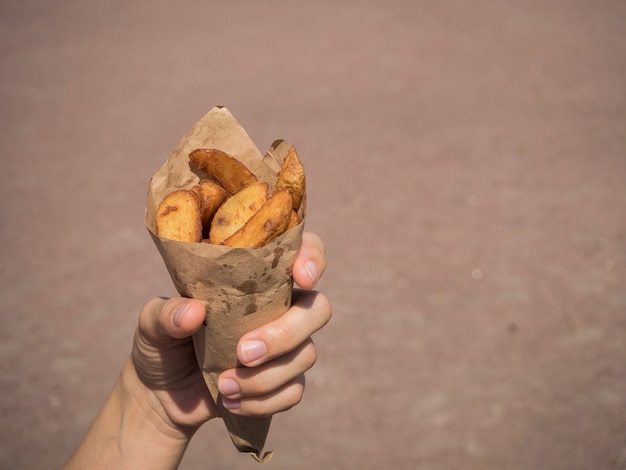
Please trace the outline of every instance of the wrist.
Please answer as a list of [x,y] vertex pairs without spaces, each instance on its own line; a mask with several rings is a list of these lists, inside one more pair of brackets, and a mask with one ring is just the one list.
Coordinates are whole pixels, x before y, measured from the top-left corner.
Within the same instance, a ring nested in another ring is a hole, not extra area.
[[80,445],[65,466],[64,470],[88,468],[96,470],[113,468],[122,469],[149,468],[154,469],[173,469],[178,467],[195,429],[181,429],[169,423],[156,395],[138,379],[131,361],[127,361],[116,383],[110,393],[103,407]]
[[137,419],[155,435],[174,444],[182,444],[186,446],[200,426],[181,426],[173,422],[162,403],[163,397],[158,396],[168,393],[164,391],[156,391],[146,386],[138,376],[133,362],[130,358],[124,365],[118,382],[121,399],[128,414],[135,413]]

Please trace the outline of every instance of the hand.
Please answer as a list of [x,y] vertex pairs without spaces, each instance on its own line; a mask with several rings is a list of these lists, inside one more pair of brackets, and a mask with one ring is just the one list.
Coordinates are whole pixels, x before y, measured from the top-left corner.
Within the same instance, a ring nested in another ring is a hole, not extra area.
[[[170,299],[152,299],[141,311],[131,354],[110,394],[81,443],[65,465],[64,470],[83,469],[133,468],[170,469],[177,468],[191,438],[200,425],[219,415],[196,362],[191,335],[201,327],[205,316],[204,305],[197,301],[178,297]],[[330,320],[331,306],[322,294],[313,291],[303,292],[294,292],[293,306],[280,318],[244,335],[238,343],[237,352],[240,362],[248,367],[226,370],[217,380],[226,404],[234,413],[251,416],[267,415],[286,410],[300,401],[304,387],[304,374],[316,361],[316,351],[310,336]],[[296,284],[304,289],[314,289],[327,264],[321,238],[311,233],[304,233],[302,246],[295,261],[293,273]]]
[[[328,301],[321,293],[295,291],[293,305],[281,318],[244,335],[239,341],[237,351],[240,362],[247,367],[228,370],[221,374],[217,383],[224,398],[224,405],[234,413],[251,416],[269,415],[289,409],[301,400],[304,389],[304,374],[316,361],[316,350],[310,336],[329,321],[332,310]],[[141,312],[133,346],[132,359],[127,365],[127,383],[143,387],[153,394],[158,405],[152,407],[167,425],[189,437],[204,422],[219,415],[206,386],[195,358],[191,335],[199,329],[204,319],[204,306],[198,301],[182,298],[150,300]],[[303,289],[311,289],[315,287],[326,266],[324,247],[320,237],[305,231],[302,245],[294,265],[293,274],[296,284]]]

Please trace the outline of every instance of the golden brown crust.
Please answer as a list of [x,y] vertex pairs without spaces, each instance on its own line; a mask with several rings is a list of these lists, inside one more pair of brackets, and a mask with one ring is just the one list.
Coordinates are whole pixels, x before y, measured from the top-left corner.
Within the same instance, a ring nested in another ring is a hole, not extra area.
[[196,192],[191,190],[175,190],[164,197],[157,209],[155,221],[156,225],[156,232],[157,236],[177,241],[192,242],[199,242],[202,237],[202,230],[200,201]]
[[206,179],[201,181],[192,188],[199,195],[201,206],[201,217],[204,235],[209,234],[210,224],[214,215],[218,209],[229,196],[228,192],[221,186],[217,182]]
[[244,247],[253,248],[263,246],[271,241],[286,231],[289,223],[292,210],[292,199],[289,190],[280,190],[272,195],[246,223],[244,226],[224,241],[223,244],[232,247]]
[[306,188],[306,182],[304,169],[297,152],[294,146],[291,146],[281,166],[281,169],[277,175],[278,179],[275,187],[275,191],[286,189],[291,193],[292,199],[293,210],[297,212],[302,204]]
[[305,191],[305,173],[295,147],[290,146],[281,166],[273,193],[270,198],[268,183],[261,181],[238,160],[222,151],[214,149],[196,149],[189,154],[190,164],[207,173],[209,179],[203,179],[190,189],[174,190],[165,197],[157,209],[156,220],[156,235],[178,241],[218,244],[234,247],[253,248],[263,246],[286,231],[301,224],[302,217],[298,212],[303,202]]
[[292,210],[291,213],[289,223],[287,227],[287,231],[288,230],[295,227],[299,225],[302,221],[301,217],[298,215],[296,211]]
[[189,157],[191,163],[201,170],[207,173],[210,177],[216,181],[231,194],[235,194],[245,187],[259,180],[248,168],[235,158],[222,151],[215,149],[196,149],[190,153]]
[[256,182],[244,188],[235,194],[229,197],[217,210],[212,220],[209,232],[209,239],[211,243],[219,244],[236,232],[251,218],[268,199],[268,184],[264,182]]

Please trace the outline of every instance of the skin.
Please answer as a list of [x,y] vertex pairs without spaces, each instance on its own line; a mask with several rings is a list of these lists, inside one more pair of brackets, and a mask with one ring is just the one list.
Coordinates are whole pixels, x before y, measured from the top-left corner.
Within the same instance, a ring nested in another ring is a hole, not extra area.
[[[219,415],[207,389],[195,359],[191,337],[200,327],[204,318],[204,307],[199,301],[177,297],[169,299],[156,298],[149,301],[142,309],[131,352],[111,392],[81,443],[63,469],[176,469],[191,439],[200,426]],[[310,336],[323,327],[331,318],[331,307],[325,295],[312,290],[327,266],[323,241],[316,235],[306,231],[293,271],[295,283],[302,289],[295,292],[293,306],[279,319],[246,334],[240,340],[237,348],[238,358],[245,367],[224,371],[217,382],[226,405],[233,413],[249,416],[266,416],[290,409],[301,401],[304,391],[304,375],[316,361],[316,348]]]

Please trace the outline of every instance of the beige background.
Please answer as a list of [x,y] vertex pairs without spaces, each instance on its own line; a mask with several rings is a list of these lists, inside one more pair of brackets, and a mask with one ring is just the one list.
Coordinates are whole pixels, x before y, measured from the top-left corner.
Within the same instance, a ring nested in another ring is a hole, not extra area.
[[[298,146],[309,176],[308,226],[326,239],[330,267],[320,287],[334,303],[334,320],[314,338],[320,351],[302,405],[275,418],[267,445],[277,453],[266,469],[626,469],[626,3],[620,0],[388,1],[301,2],[281,1],[27,1],[0,4],[0,159],[0,241],[2,260],[0,271],[0,467],[15,469],[57,469],[77,444],[107,394],[129,349],[138,310],[152,296],[173,294],[170,279],[142,223],[147,181],[192,124],[215,104],[227,105],[263,150],[278,136]],[[219,421],[203,427],[194,440],[181,468],[257,468],[250,458],[237,455]]]

